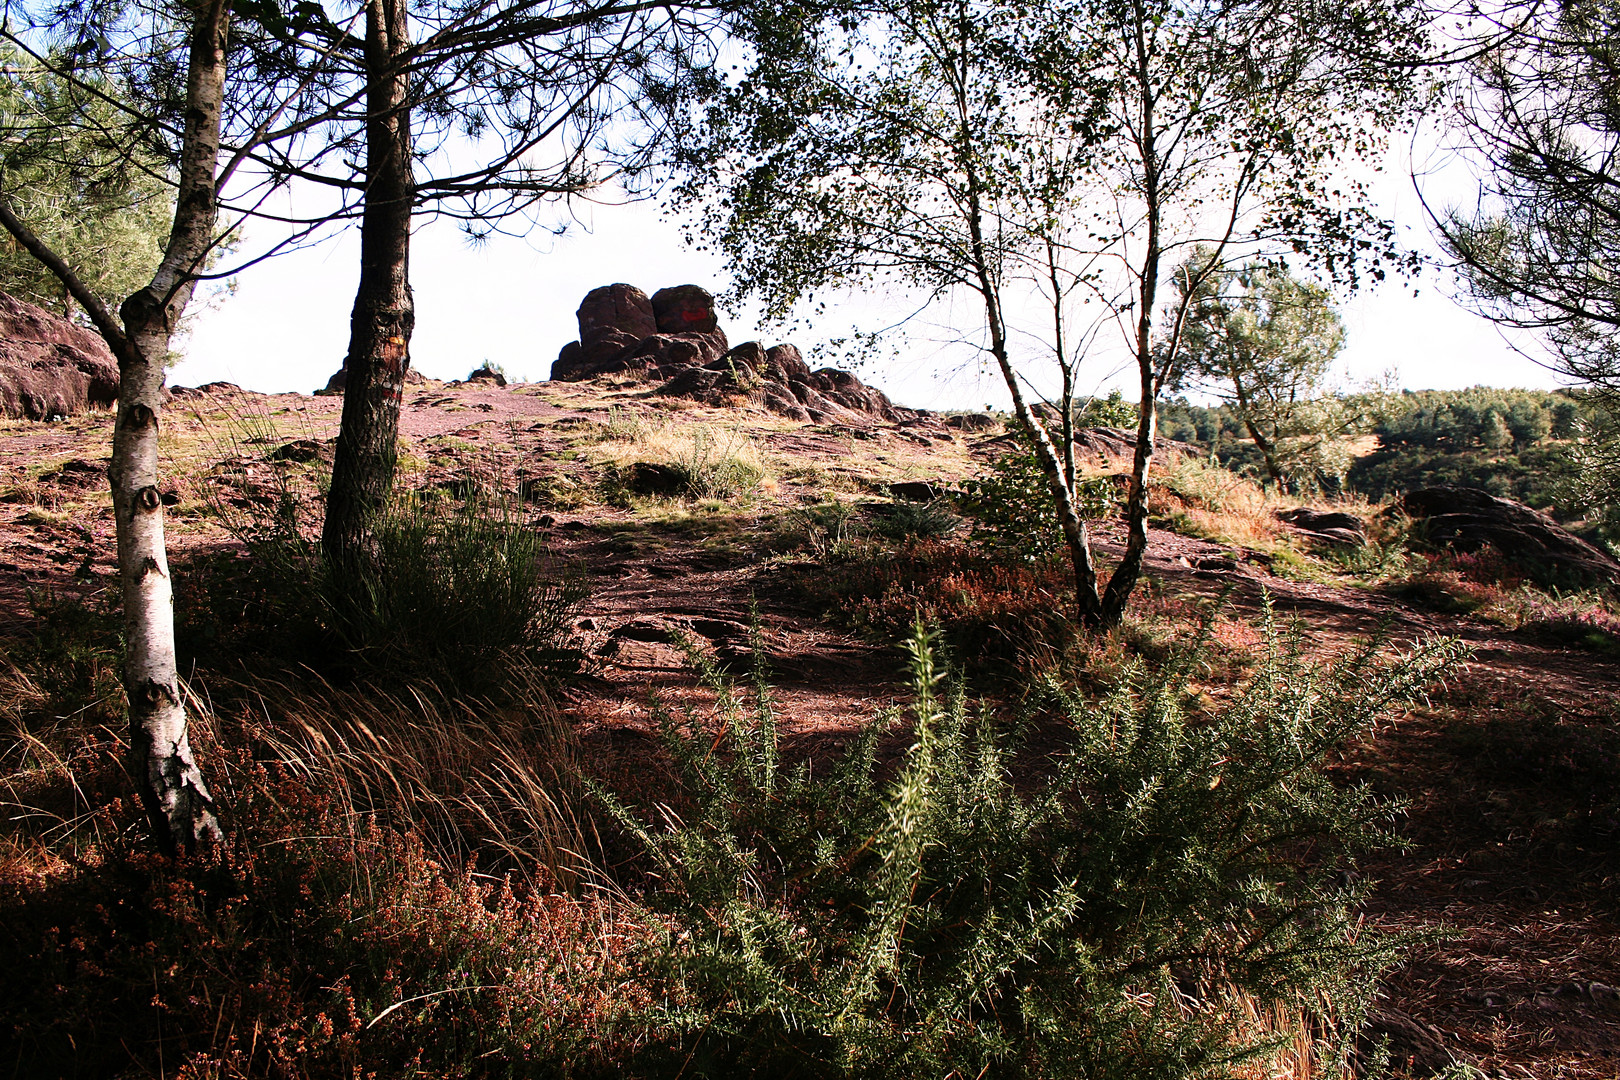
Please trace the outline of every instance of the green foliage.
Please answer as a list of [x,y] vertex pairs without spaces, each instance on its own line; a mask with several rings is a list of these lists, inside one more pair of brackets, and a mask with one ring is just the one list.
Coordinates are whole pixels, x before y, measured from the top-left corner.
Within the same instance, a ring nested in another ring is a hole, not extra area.
[[682,475],[684,492],[691,498],[729,500],[752,494],[766,476],[747,438],[737,433],[718,434],[706,428],[700,428],[693,432],[689,447],[672,453],[670,464]]
[[1138,403],[1125,400],[1121,391],[1115,388],[1104,398],[1091,398],[1075,409],[1075,423],[1077,427],[1117,427],[1134,429],[1138,421]]
[[[572,616],[584,594],[582,582],[554,572],[545,540],[525,522],[520,504],[495,491],[473,487],[459,503],[437,493],[402,493],[375,525],[371,570],[347,571],[327,565],[311,537],[310,507],[298,502],[291,488],[283,488],[270,507],[244,514],[222,510],[221,519],[248,548],[247,588],[230,593],[231,606],[249,605],[239,622],[270,628],[278,639],[270,644],[289,658],[323,669],[344,665],[479,692],[498,684],[509,664],[564,672],[578,661],[564,645]],[[222,622],[218,609],[200,614]]]
[[[1457,117],[1477,161],[1487,162],[1475,205],[1454,207],[1436,224],[1476,308],[1496,321],[1539,331],[1548,341],[1553,364],[1610,397],[1620,390],[1620,293],[1612,268],[1620,258],[1620,173],[1620,104],[1613,89],[1620,81],[1620,59],[1613,46],[1620,29],[1620,9],[1610,0],[1572,0],[1546,9],[1532,8],[1496,17],[1512,20],[1512,33],[1481,54],[1468,93],[1459,95]],[[1489,37],[1500,29],[1488,19],[1480,31]]]
[[899,499],[888,505],[871,508],[876,514],[871,528],[875,533],[888,539],[902,541],[919,539],[930,540],[948,537],[958,530],[963,522],[947,499],[935,499],[924,501],[914,501]]
[[[991,462],[988,472],[964,482],[958,503],[971,523],[974,541],[1031,561],[1046,558],[1066,550],[1055,499],[1033,451],[1022,443]],[[1106,476],[1076,479],[1075,503],[1082,520],[1104,517],[1116,504],[1117,496],[1112,479]]]
[[1440,484],[1481,488],[1497,496],[1515,499],[1536,508],[1564,507],[1568,504],[1564,495],[1571,471],[1567,449],[1556,446],[1542,446],[1490,456],[1479,450],[1448,451],[1441,449],[1405,446],[1378,450],[1356,460],[1347,473],[1347,484],[1353,490],[1372,499],[1391,498],[1404,491]]
[[1188,683],[1207,656],[1203,637],[1158,665],[1130,664],[1116,693],[1094,702],[1055,682],[1040,688],[1037,716],[1052,722],[1061,744],[1033,782],[1011,782],[1016,743],[986,706],[975,709],[940,669],[933,638],[918,625],[911,638],[910,746],[892,771],[878,764],[887,724],[870,724],[840,759],[814,768],[782,759],[778,721],[761,670],[746,700],[707,668],[703,679],[718,697],[718,732],[696,714],[658,710],[662,738],[677,768],[685,797],[654,826],[604,791],[597,795],[650,859],[659,887],[644,894],[666,931],[645,962],[678,985],[652,1016],[679,1034],[688,1076],[1222,1077],[1277,1048],[1288,1033],[1242,1030],[1243,1003],[1279,1007],[1321,1036],[1316,1051],[1329,1062],[1342,1053],[1398,943],[1358,927],[1354,908],[1367,890],[1346,873],[1359,850],[1389,842],[1391,808],[1362,787],[1339,788],[1320,771],[1327,757],[1456,665],[1463,650],[1447,641],[1386,661],[1371,644],[1319,666],[1297,638],[1268,624],[1252,674],[1222,704],[1206,706]]
[[[112,100],[99,100],[94,94],[40,69],[34,62],[8,47],[0,56],[0,193],[15,214],[73,269],[83,283],[111,308],[148,282],[161,257],[173,212],[173,188],[166,180],[167,166],[156,148],[141,146],[125,115],[111,102],[119,98],[118,87],[103,79],[93,88]],[[58,279],[4,232],[0,230],[0,290],[69,317],[76,308]]]
[[355,576],[328,569],[321,575],[320,594],[329,627],[352,654],[370,665],[396,671],[416,671],[463,686],[479,683],[499,661],[518,659],[547,666],[566,663],[569,655],[560,648],[584,587],[553,574],[545,541],[505,499],[475,490],[458,506],[420,496],[403,496],[375,528],[377,570]]
[[1187,319],[1180,329],[1179,354],[1171,380],[1176,389],[1195,387],[1217,394],[1238,417],[1262,458],[1268,478],[1297,490],[1339,485],[1348,460],[1336,452],[1338,440],[1353,432],[1367,420],[1359,411],[1343,407],[1348,399],[1328,393],[1329,368],[1344,343],[1344,328],[1325,287],[1295,278],[1280,266],[1258,261],[1236,269],[1209,269],[1215,262],[1211,249],[1202,245],[1176,270],[1176,283],[1187,304]]
[[1459,391],[1406,391],[1389,401],[1385,416],[1374,428],[1381,448],[1418,447],[1455,451],[1478,447],[1499,450],[1512,446],[1520,450],[1542,444],[1557,429],[1559,438],[1570,438],[1577,420],[1594,415],[1591,405],[1558,392],[1478,387]]
[[858,511],[853,505],[837,500],[826,503],[797,508],[788,512],[784,522],[787,532],[803,543],[817,560],[824,563],[836,563],[850,556],[860,532]]

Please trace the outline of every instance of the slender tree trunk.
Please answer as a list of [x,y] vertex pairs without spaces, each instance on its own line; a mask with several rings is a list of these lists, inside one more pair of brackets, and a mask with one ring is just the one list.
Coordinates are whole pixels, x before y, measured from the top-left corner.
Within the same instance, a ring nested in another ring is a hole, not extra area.
[[362,219],[360,280],[352,313],[342,416],[323,535],[326,559],[341,572],[355,572],[369,562],[374,523],[390,497],[396,464],[398,421],[415,317],[409,278],[409,241],[415,195],[407,79],[399,67],[408,39],[406,0],[366,0],[367,111],[367,191]]
[[189,850],[221,836],[213,804],[190,747],[175,655],[171,579],[166,558],[163,508],[158,485],[159,439],[165,364],[172,334],[194,291],[196,271],[211,250],[217,216],[216,176],[226,64],[229,0],[217,0],[198,13],[190,48],[185,128],[174,224],[162,261],[151,283],[127,299],[120,310],[125,332],[113,348],[120,361],[121,384],[109,473],[115,516],[125,619],[126,649],[124,681],[129,707],[134,772],[159,845],[166,851]]
[[1153,314],[1157,299],[1158,274],[1161,251],[1158,159],[1154,137],[1154,99],[1148,69],[1148,53],[1144,36],[1148,17],[1138,4],[1134,6],[1137,61],[1136,77],[1140,90],[1140,147],[1146,208],[1147,240],[1140,283],[1138,320],[1135,347],[1139,370],[1140,397],[1136,442],[1126,506],[1127,542],[1120,562],[1109,579],[1101,604],[1101,625],[1115,627],[1122,621],[1125,607],[1139,577],[1147,546],[1148,482],[1156,433],[1156,397],[1160,380],[1152,351]]
[[1286,479],[1277,460],[1275,446],[1265,436],[1254,419],[1247,392],[1242,382],[1237,364],[1233,363],[1228,365],[1228,375],[1232,380],[1241,415],[1245,426],[1262,455],[1269,476],[1282,490],[1286,485]]
[[[1038,462],[1058,510],[1060,523],[1075,580],[1077,621],[1086,626],[1099,626],[1102,610],[1087,526],[1077,513],[1072,485],[1065,480],[1065,459],[1060,457],[1047,432],[1031,410],[1010,360],[997,282],[990,269],[984,243],[977,189],[970,171],[968,221],[976,275],[986,307],[991,351],[1009,391],[1017,418],[1030,439]],[[1065,409],[1071,396],[1065,394]]]

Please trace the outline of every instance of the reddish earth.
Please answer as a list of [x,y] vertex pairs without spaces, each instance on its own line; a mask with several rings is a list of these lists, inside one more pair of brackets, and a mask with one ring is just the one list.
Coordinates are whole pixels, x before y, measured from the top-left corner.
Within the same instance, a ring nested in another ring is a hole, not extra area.
[[[1146,587],[1163,597],[1211,598],[1228,590],[1231,619],[1257,616],[1267,595],[1281,615],[1300,618],[1324,650],[1383,628],[1397,645],[1431,634],[1457,634],[1476,649],[1468,669],[1421,708],[1389,725],[1337,766],[1343,775],[1410,802],[1402,829],[1409,850],[1379,854],[1364,869],[1380,882],[1366,913],[1370,921],[1402,930],[1441,931],[1389,977],[1376,1021],[1400,1064],[1421,1073],[1460,1059],[1495,1077],[1620,1078],[1620,824],[1612,819],[1620,762],[1610,760],[1620,711],[1620,664],[1602,654],[1553,646],[1485,621],[1424,610],[1344,579],[1293,580],[1228,545],[1152,530]],[[673,632],[713,645],[722,657],[744,650],[753,608],[776,676],[777,698],[793,735],[832,740],[901,698],[898,654],[839,629],[781,588],[780,558],[768,563],[773,513],[872,481],[960,478],[991,452],[991,436],[963,434],[937,421],[856,429],[803,426],[755,412],[657,408],[636,390],[591,383],[505,388],[430,386],[409,393],[401,422],[402,451],[419,460],[412,482],[441,483],[477,469],[528,479],[589,468],[596,444],[579,440],[584,427],[625,419],[734,426],[755,441],[778,474],[777,487],[746,513],[693,511],[659,517],[593,503],[545,513],[557,558],[587,574],[592,588],[580,625],[581,644],[596,659],[592,678],[570,695],[569,708],[589,756],[609,774],[635,770],[651,751],[649,690],[680,700],[692,694],[693,680]],[[26,628],[29,591],[91,592],[106,586],[112,547],[102,474],[109,418],[93,415],[55,424],[6,423],[0,430],[0,617],[0,633]],[[226,540],[207,519],[181,513],[198,493],[230,414],[270,416],[280,438],[331,439],[341,399],[219,394],[177,397],[169,427],[179,504],[170,539],[177,554]],[[1105,525],[1101,550],[1107,558],[1120,537]]]

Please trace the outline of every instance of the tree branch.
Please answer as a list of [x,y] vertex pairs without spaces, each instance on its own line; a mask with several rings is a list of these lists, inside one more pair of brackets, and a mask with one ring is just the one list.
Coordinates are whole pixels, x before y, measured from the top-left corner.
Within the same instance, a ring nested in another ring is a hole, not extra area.
[[103,301],[86,286],[62,259],[34,234],[32,230],[13,213],[7,199],[0,195],[0,223],[16,240],[26,250],[58,279],[89,316],[115,356],[122,362],[128,346],[121,324],[107,308]]

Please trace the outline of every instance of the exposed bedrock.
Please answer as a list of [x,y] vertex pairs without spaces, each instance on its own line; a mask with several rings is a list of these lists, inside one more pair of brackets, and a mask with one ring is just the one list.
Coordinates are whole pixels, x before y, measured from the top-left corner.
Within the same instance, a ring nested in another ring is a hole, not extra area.
[[117,400],[119,381],[118,364],[100,336],[43,309],[0,292],[0,415],[10,418],[42,420],[79,414],[89,409],[111,407]]

